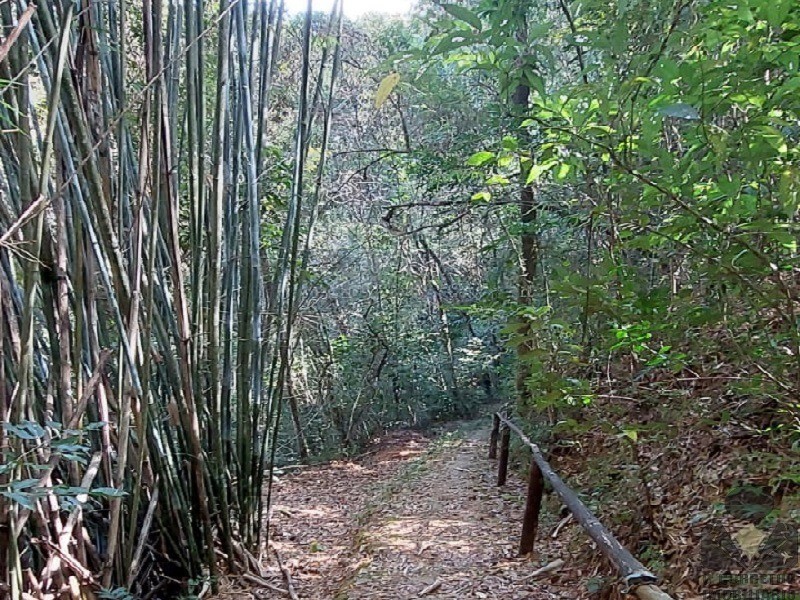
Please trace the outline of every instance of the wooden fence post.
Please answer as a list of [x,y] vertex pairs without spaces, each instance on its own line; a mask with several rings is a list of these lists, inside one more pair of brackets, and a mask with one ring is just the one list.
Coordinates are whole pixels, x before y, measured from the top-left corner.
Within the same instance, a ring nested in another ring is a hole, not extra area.
[[500,419],[496,412],[493,416],[493,424],[490,437],[490,442],[488,458],[491,459],[497,459],[497,450],[500,426]]
[[574,491],[567,486],[544,457],[538,446],[532,442],[524,432],[506,417],[497,413],[501,422],[501,441],[498,478],[498,487],[506,483],[509,455],[510,432],[514,431],[522,441],[532,452],[532,462],[528,484],[528,491],[520,550],[521,555],[532,551],[538,527],[538,518],[542,502],[543,482],[545,478],[552,487],[553,491],[564,503],[578,523],[595,543],[597,548],[618,570],[627,589],[641,600],[673,600],[670,596],[657,587],[658,577],[652,573],[627,550],[585,505]]
[[532,458],[529,474],[526,505],[524,514],[522,531],[519,548],[520,557],[533,552],[538,526],[544,488],[544,482],[541,470],[535,459]]
[[505,485],[507,478],[510,444],[510,429],[507,425],[503,425],[501,432],[501,439],[497,486],[501,486]]

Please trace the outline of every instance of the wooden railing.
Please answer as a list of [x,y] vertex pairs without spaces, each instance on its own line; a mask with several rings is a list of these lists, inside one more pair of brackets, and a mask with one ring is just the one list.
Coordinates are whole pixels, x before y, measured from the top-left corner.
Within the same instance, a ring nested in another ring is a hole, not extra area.
[[673,600],[670,596],[657,587],[658,578],[640,562],[611,534],[578,497],[563,481],[547,462],[538,446],[527,437],[522,430],[501,413],[494,413],[490,442],[489,457],[496,460],[499,441],[500,450],[498,469],[497,486],[504,486],[507,478],[511,432],[516,433],[524,444],[530,449],[532,456],[529,474],[527,496],[519,549],[521,556],[533,552],[538,527],[545,479],[549,482],[555,492],[596,545],[598,550],[620,571],[625,591],[643,600]]

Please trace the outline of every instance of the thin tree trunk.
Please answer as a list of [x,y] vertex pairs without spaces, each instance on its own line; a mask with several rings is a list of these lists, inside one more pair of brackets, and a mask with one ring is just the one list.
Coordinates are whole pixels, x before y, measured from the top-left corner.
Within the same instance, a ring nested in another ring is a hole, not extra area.
[[308,458],[309,454],[309,450],[303,428],[293,374],[288,369],[286,379],[286,392],[297,443],[298,454],[301,461],[305,462]]
[[[538,244],[535,229],[537,218],[537,210],[533,188],[527,181],[531,166],[528,162],[521,170],[520,177],[519,208],[521,228],[521,241],[520,273],[518,283],[518,300],[521,306],[528,306],[532,304],[538,263]],[[516,389],[520,406],[530,406],[532,399],[527,383],[532,373],[526,357],[530,355],[534,342],[528,319],[524,321],[520,337],[524,340],[517,348],[517,362]],[[511,100],[513,117],[518,123],[522,121],[528,109],[530,93],[530,87],[522,81],[515,87]],[[520,1],[514,10],[517,21],[517,40],[522,43],[527,43],[528,31],[526,8],[526,3]],[[521,67],[525,59],[521,56],[517,65]]]

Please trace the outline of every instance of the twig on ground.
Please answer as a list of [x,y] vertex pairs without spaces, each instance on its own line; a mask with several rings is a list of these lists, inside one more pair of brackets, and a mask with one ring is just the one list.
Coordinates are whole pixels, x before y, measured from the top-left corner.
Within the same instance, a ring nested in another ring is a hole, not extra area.
[[205,581],[202,588],[200,592],[197,596],[198,600],[202,600],[202,598],[208,594],[211,590],[210,582],[206,581]]
[[572,521],[573,517],[572,513],[570,513],[565,517],[557,524],[552,533],[551,536],[552,539],[556,539],[560,532],[562,528]]
[[516,581],[519,582],[528,581],[536,578],[544,574],[552,572],[557,570],[561,568],[565,563],[565,561],[561,559],[557,559],[534,571],[528,575]]
[[289,597],[293,600],[300,600],[300,599],[295,590],[290,572],[283,564],[277,549],[273,546],[273,551],[275,555],[278,565],[285,579],[287,585]]
[[419,593],[418,597],[423,597],[437,590],[443,585],[443,581],[437,578],[433,583],[429,585],[425,588]]
[[288,590],[275,585],[269,582],[263,578],[250,573],[246,573],[241,577],[245,580],[255,585],[280,593],[284,595],[290,595]]

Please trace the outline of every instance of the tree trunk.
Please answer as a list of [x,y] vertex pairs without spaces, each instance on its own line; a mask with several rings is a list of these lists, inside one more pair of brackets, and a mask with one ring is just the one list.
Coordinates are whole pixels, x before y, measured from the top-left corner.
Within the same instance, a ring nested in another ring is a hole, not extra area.
[[[530,161],[522,165],[520,176],[521,189],[518,202],[521,222],[521,243],[520,272],[518,284],[518,300],[520,305],[526,306],[531,304],[538,259],[538,250],[537,237],[534,229],[537,217],[537,210],[532,186],[526,182],[532,165]],[[533,344],[529,324],[525,321],[524,329],[520,333],[524,341],[517,347],[518,364],[517,369],[516,384],[519,406],[530,405],[531,393],[527,386],[527,382],[531,375],[531,368],[525,357],[530,354]],[[520,124],[528,108],[530,89],[526,82],[522,81],[517,84],[511,99],[512,111],[516,124]],[[524,44],[527,38],[527,21],[523,2],[517,7],[518,26],[517,39]],[[526,57],[522,56],[517,61],[520,72],[524,72],[522,68]],[[520,145],[524,148],[524,139]]]
[[297,398],[296,391],[294,384],[294,378],[291,369],[287,369],[286,380],[286,389],[291,416],[295,432],[299,457],[301,461],[305,462],[308,458],[309,454],[309,450],[306,438],[304,434]]

